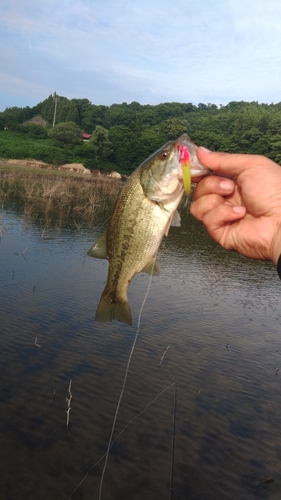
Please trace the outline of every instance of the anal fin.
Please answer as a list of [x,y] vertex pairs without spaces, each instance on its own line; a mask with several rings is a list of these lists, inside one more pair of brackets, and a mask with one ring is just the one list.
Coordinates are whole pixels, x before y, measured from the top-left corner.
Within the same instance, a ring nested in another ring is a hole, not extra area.
[[146,273],[153,276],[158,276],[160,273],[158,264],[154,257],[152,261],[147,265],[143,268],[141,272]]

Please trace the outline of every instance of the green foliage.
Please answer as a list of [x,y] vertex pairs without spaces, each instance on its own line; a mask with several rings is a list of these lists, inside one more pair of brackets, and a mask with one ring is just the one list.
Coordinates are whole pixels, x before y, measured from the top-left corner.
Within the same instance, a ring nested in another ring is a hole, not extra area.
[[87,99],[72,99],[72,101],[71,101],[75,107],[76,111],[76,116],[77,116],[76,120],[70,120],[68,121],[73,121],[81,127],[82,127],[82,123],[83,117],[86,112],[88,108],[91,104],[89,100]]
[[11,107],[13,108],[6,108],[6,110],[5,111],[0,113],[0,126],[2,130],[5,126],[6,127],[11,130],[15,130],[18,125],[24,121],[25,121],[31,118],[37,114],[34,110],[29,107],[21,108],[15,107]]
[[48,134],[44,127],[41,125],[34,123],[29,123],[25,125],[21,124],[16,127],[16,130],[33,138],[43,139],[47,139],[48,138]]
[[54,109],[54,100],[52,95],[51,95],[41,103],[38,104],[38,111],[40,115],[41,113],[42,118],[46,120],[47,122],[51,124],[53,123]]
[[111,127],[109,133],[109,139],[113,145],[113,160],[116,165],[118,170],[121,168],[127,172],[132,172],[137,165],[136,157],[137,158],[136,142],[135,140],[136,138],[132,130],[124,125],[117,125]]
[[95,156],[96,160],[109,158],[112,152],[113,152],[111,140],[110,142],[109,137],[109,131],[103,127],[98,124],[95,128],[89,141],[89,147],[93,152]]
[[174,118],[170,118],[161,123],[161,132],[163,136],[163,141],[173,140],[174,138],[179,137],[184,133],[188,133],[188,121],[184,119]]
[[26,135],[19,132],[1,131],[0,134],[0,157],[4,158],[25,159],[34,159],[41,160],[47,163],[57,164],[59,165],[73,160],[71,156],[68,152],[56,147],[52,146],[48,140],[34,139]]
[[49,137],[54,143],[60,147],[64,147],[65,145],[69,146],[73,146],[78,145],[83,143],[82,137],[82,130],[73,122],[67,122],[65,123],[60,123],[49,130]]
[[[51,125],[53,121],[55,103],[52,95],[32,108],[8,108],[0,114],[0,129],[9,128],[0,134],[0,155],[7,157],[32,157],[40,159],[49,157],[47,161],[80,161],[87,167],[103,170],[114,169],[124,173],[130,173],[143,161],[166,142],[178,137],[186,131],[196,144],[205,146],[212,150],[259,154],[265,155],[281,164],[281,104],[260,104],[256,102],[233,101],[226,105],[218,107],[210,103],[200,103],[196,106],[191,103],[164,103],[156,105],[142,105],[137,102],[117,104],[109,106],[91,104],[88,99],[69,99],[60,95],[57,105],[56,126],[49,129],[48,136],[45,129],[37,124],[22,125],[25,121],[39,115]],[[82,131],[93,133],[90,141],[83,143],[81,137]],[[13,141],[3,139],[5,133],[13,134]],[[53,153],[53,160],[49,159]]]

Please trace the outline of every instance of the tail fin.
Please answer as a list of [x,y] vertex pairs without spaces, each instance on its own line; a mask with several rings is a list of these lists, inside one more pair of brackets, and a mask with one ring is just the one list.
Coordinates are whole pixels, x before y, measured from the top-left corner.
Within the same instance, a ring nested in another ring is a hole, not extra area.
[[107,323],[115,319],[125,324],[132,325],[132,318],[130,308],[128,301],[117,303],[111,303],[106,300],[102,294],[96,313],[95,318],[97,322],[103,323]]

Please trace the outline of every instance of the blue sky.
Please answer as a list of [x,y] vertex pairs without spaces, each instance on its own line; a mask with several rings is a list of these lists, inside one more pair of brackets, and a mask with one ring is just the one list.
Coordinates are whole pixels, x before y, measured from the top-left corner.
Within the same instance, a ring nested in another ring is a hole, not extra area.
[[255,101],[268,103],[281,101],[281,0],[52,0],[0,0],[0,111],[12,106],[33,106],[55,92],[69,98],[87,98],[94,104],[109,104],[135,101],[152,104],[163,102],[181,102],[226,104],[233,100]]

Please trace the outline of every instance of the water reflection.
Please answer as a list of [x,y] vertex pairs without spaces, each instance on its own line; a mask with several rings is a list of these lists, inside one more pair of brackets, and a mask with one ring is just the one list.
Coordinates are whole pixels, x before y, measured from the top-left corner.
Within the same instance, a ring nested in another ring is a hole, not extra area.
[[[202,227],[183,211],[181,229],[173,228],[163,243],[159,256],[161,275],[153,279],[141,321],[141,328],[116,426],[115,437],[160,393],[167,388],[118,438],[110,453],[104,481],[103,498],[128,500],[169,498],[174,395],[173,383],[178,383],[173,499],[274,499],[280,497],[281,446],[280,431],[280,283],[271,264],[251,261],[221,249],[209,239]],[[100,459],[106,450],[127,361],[134,337],[138,314],[150,278],[142,273],[134,279],[128,291],[134,320],[133,328],[116,323],[101,326],[94,321],[95,310],[106,279],[107,263],[86,257],[86,252],[100,232],[105,219],[96,220],[95,227],[88,228],[82,223],[58,228],[51,226],[45,228],[44,220],[25,217],[21,209],[6,205],[2,213],[2,235],[0,247],[1,372],[0,393],[2,404],[1,433],[1,499],[68,499],[90,467]],[[72,499],[97,498],[102,467],[101,462],[89,474]],[[69,434],[65,432],[69,380],[73,381]],[[35,337],[41,347],[35,347]]]

